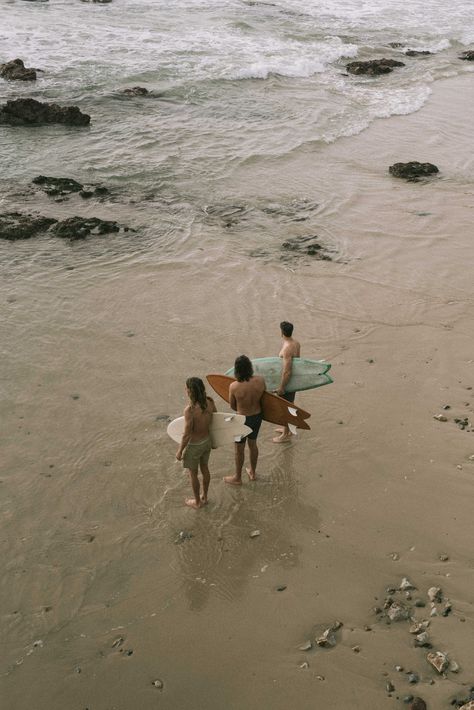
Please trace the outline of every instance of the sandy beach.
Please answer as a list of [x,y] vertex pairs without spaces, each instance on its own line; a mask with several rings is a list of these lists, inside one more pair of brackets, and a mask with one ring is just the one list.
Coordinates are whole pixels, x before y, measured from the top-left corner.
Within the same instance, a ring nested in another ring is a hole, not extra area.
[[[171,254],[159,264],[116,255],[87,260],[83,247],[61,245],[47,264],[52,245],[45,241],[25,272],[29,243],[7,245],[19,254],[2,286],[4,351],[8,360],[3,379],[2,576],[0,587],[2,654],[0,689],[7,710],[191,710],[400,708],[408,695],[423,697],[429,710],[449,710],[452,701],[467,698],[474,683],[474,590],[472,497],[474,489],[474,285],[472,261],[473,180],[472,125],[473,98],[471,75],[437,82],[426,105],[414,114],[376,120],[365,132],[327,144],[306,144],[290,158],[266,157],[238,167],[222,182],[215,203],[239,186],[243,197],[279,202],[290,190],[320,205],[312,224],[335,260],[285,262],[249,254],[261,246],[251,224],[229,231],[228,240],[212,240],[212,225],[190,248],[185,264]],[[259,482],[230,490],[221,478],[232,471],[233,449],[212,452],[210,505],[197,513],[182,505],[190,490],[166,433],[167,420],[182,413],[185,377],[225,371],[241,351],[255,357],[278,354],[280,320],[292,320],[304,356],[330,360],[334,384],[297,395],[297,403],[312,413],[310,429],[283,446],[272,445],[273,426],[264,423],[260,434]],[[415,646],[410,620],[388,623],[384,603],[389,596],[406,604],[415,619],[428,621],[429,648]],[[430,161],[441,169],[438,178],[410,184],[388,176],[389,164],[411,160]],[[427,662],[427,654],[439,650],[460,667],[440,674]],[[341,622],[332,647],[319,647],[315,640],[336,621]],[[443,600],[432,607],[427,594],[431,587],[440,587]],[[396,592],[406,576],[416,589]],[[289,236],[301,234],[303,226],[288,225]],[[117,205],[117,215],[126,217],[127,205]]]

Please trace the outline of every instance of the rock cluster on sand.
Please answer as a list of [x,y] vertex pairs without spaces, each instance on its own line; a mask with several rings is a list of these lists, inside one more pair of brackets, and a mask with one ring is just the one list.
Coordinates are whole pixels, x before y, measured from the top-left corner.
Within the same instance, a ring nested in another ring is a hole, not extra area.
[[401,67],[406,65],[404,63],[396,60],[383,58],[367,61],[357,61],[351,62],[346,65],[346,69],[350,73],[358,75],[363,74],[371,76],[376,76],[392,72],[394,67]]
[[430,163],[421,163],[417,161],[413,161],[406,163],[396,163],[389,167],[389,173],[396,177],[403,178],[409,181],[416,181],[420,178],[429,176],[438,173],[439,171],[438,167]]
[[[120,231],[120,225],[114,221],[103,220],[96,218],[71,217],[62,221],[37,215],[36,216],[14,212],[0,214],[0,238],[11,241],[28,239],[52,228],[50,233],[57,237],[74,240],[83,239],[90,235],[101,235]],[[124,227],[125,232],[130,228]]]
[[459,59],[470,61],[474,61],[474,50],[468,50],[464,52],[459,56]]
[[25,67],[24,62],[18,58],[0,65],[0,76],[5,79],[10,80],[19,80],[23,81],[36,80],[37,76],[35,69]]
[[20,98],[22,99],[10,100],[4,105],[0,107],[0,124],[21,125],[31,126],[52,123],[58,123],[75,126],[84,126],[90,124],[90,116],[81,112],[77,106],[70,106],[62,107],[56,104],[43,103],[31,98]]

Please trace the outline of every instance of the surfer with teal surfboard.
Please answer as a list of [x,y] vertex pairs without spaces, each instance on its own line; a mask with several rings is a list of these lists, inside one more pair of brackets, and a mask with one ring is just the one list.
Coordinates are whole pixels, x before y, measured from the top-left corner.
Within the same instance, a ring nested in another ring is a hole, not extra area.
[[[301,347],[299,342],[292,336],[294,328],[293,324],[287,321],[281,321],[280,326],[281,336],[283,341],[279,356],[282,360],[281,381],[275,393],[289,402],[294,403],[296,391],[291,392],[287,390],[287,386],[291,378],[293,358],[299,358]],[[282,433],[272,439],[274,443],[282,443],[290,439],[292,436],[288,423],[281,429],[277,429]]]

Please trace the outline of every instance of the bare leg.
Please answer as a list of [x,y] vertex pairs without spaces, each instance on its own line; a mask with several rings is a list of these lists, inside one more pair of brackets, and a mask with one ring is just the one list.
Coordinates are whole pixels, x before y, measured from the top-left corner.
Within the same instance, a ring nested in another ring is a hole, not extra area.
[[200,467],[203,479],[203,494],[201,499],[201,503],[205,505],[208,501],[208,492],[210,481],[210,474],[209,469],[207,464],[201,464]]
[[194,498],[190,498],[185,500],[185,504],[190,507],[197,508],[201,507],[200,492],[200,485],[198,475],[198,470],[194,470],[188,469],[189,473],[194,496]]
[[250,467],[246,469],[249,479],[253,481],[256,480],[256,470],[258,458],[259,453],[256,439],[248,439],[249,452],[250,456]]
[[286,425],[285,425],[280,436],[275,437],[271,440],[275,443],[281,443],[289,440],[293,436],[288,426]]
[[235,450],[235,476],[226,476],[223,480],[227,483],[233,485],[241,485],[242,483],[241,477],[242,473],[242,469],[244,461],[245,451],[245,441],[241,442],[235,442],[234,446]]

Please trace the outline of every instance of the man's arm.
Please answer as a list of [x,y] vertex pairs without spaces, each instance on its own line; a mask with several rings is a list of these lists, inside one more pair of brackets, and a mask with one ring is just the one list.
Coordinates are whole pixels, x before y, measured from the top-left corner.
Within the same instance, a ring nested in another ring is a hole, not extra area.
[[276,393],[281,396],[285,393],[287,385],[291,377],[292,371],[292,357],[290,353],[285,353],[282,358],[283,362],[282,365],[282,375],[280,385]]
[[182,438],[181,443],[176,454],[176,460],[182,460],[183,453],[191,437],[192,431],[193,421],[191,409],[188,405],[184,411],[185,427]]
[[231,407],[234,411],[237,411],[237,403],[236,398],[234,392],[236,383],[232,382],[229,387],[229,403]]

